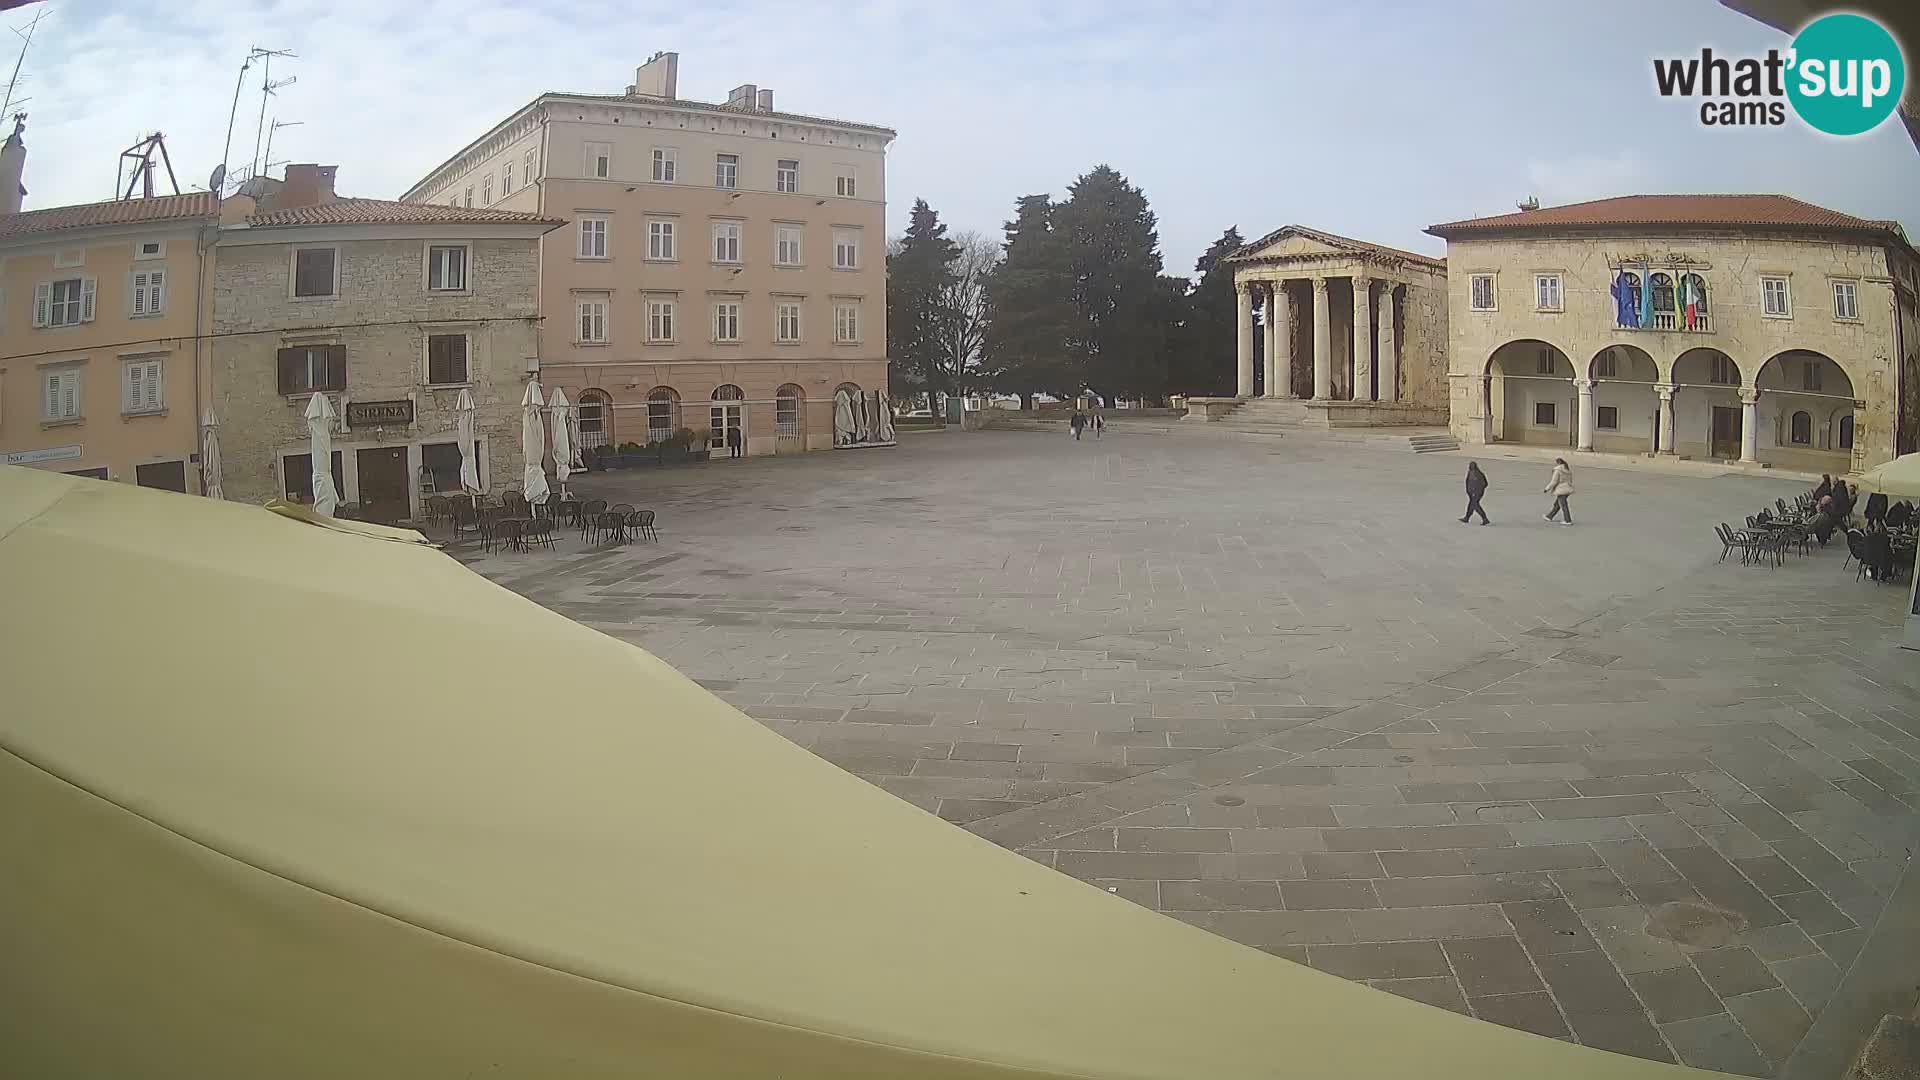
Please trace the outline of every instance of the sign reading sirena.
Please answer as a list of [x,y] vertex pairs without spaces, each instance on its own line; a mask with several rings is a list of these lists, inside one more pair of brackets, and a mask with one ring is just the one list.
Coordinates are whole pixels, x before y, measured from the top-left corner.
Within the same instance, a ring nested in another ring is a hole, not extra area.
[[414,402],[408,399],[385,401],[352,401],[347,403],[346,410],[347,426],[352,428],[411,425],[414,419]]

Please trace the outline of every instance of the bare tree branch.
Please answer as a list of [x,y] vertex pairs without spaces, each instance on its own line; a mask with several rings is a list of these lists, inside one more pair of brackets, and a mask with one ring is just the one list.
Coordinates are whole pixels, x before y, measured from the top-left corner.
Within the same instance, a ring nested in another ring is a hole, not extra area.
[[944,346],[941,359],[949,383],[959,394],[971,389],[971,377],[981,360],[988,319],[986,296],[986,278],[1003,256],[1003,245],[996,239],[975,231],[964,231],[950,237],[958,248],[957,256],[951,265],[952,281],[942,290],[941,305],[943,316],[942,338]]

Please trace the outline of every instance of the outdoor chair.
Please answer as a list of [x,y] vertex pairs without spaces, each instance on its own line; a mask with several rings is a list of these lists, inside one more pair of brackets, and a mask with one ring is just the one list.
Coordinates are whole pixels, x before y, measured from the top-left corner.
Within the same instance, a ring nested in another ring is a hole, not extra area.
[[453,507],[452,500],[445,496],[435,495],[428,498],[425,505],[427,517],[429,524],[437,524],[449,522],[453,519]]
[[[1866,575],[1868,568],[1865,549],[1865,534],[1857,529],[1850,529],[1846,531],[1847,545],[1849,553],[1847,562],[1854,562],[1858,564],[1856,568],[1856,582]],[[1843,562],[1843,571],[1848,563]]]
[[590,540],[598,527],[599,517],[607,510],[607,504],[605,500],[596,499],[585,502],[580,508],[579,517],[581,536],[583,540]]
[[549,518],[535,518],[523,524],[523,543],[529,546],[540,545],[553,548],[556,542],[554,535],[554,522]]
[[1791,516],[1784,498],[1776,498],[1776,506],[1779,513],[1783,518]]
[[625,516],[633,512],[635,508],[632,504],[624,503],[619,503],[611,505],[607,508],[608,512]]
[[655,519],[655,512],[651,510],[637,510],[628,515],[627,526],[635,535],[658,542],[657,530],[654,525]]
[[604,512],[596,516],[596,532],[600,540],[610,543],[623,542],[625,538],[624,519],[619,513]]

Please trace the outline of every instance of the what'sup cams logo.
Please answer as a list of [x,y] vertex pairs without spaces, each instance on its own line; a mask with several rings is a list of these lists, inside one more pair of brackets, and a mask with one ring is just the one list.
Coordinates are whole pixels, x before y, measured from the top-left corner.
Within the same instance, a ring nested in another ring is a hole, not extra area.
[[1820,16],[1800,30],[1787,50],[1770,49],[1763,57],[1726,58],[1704,47],[1697,57],[1655,58],[1653,64],[1656,88],[1661,97],[1703,99],[1698,109],[1702,125],[1715,127],[1778,126],[1786,124],[1788,105],[1809,127],[1834,136],[1852,136],[1870,131],[1893,113],[1905,90],[1906,66],[1899,42],[1874,19],[1849,12]]

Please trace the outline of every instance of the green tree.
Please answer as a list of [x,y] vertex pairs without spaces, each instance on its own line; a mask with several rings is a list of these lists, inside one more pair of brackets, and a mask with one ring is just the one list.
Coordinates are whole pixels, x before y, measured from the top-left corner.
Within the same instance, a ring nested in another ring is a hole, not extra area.
[[1237,346],[1235,324],[1237,309],[1231,267],[1222,262],[1246,244],[1236,227],[1229,227],[1195,263],[1196,282],[1185,298],[1185,319],[1171,363],[1170,388],[1176,392],[1204,396],[1229,396],[1237,392]]
[[959,248],[945,236],[947,229],[924,199],[915,199],[907,231],[887,258],[888,355],[890,362],[890,388],[895,397],[927,392],[932,408],[932,395],[954,391],[945,364],[945,302]]
[[1073,281],[1064,244],[1053,226],[1056,207],[1046,194],[1024,196],[1017,200],[1015,218],[1004,225],[1004,257],[987,277],[986,296],[989,318],[984,339],[981,376],[997,390],[1020,395],[1024,407],[1031,408],[1035,392],[1067,397],[1081,389],[1081,375],[1070,345],[1077,319],[1071,301]]
[[1087,386],[1103,396],[1159,397],[1167,391],[1168,322],[1174,314],[1161,280],[1162,260],[1158,247],[1157,221],[1143,192],[1110,166],[1100,165],[1074,182],[1055,216],[1055,230],[1066,247],[1076,325],[1070,342]]

